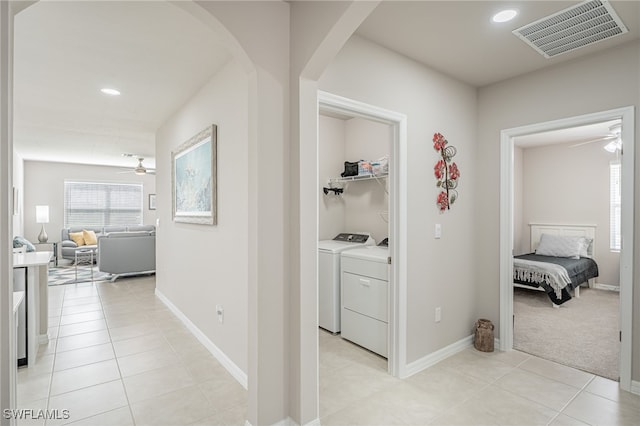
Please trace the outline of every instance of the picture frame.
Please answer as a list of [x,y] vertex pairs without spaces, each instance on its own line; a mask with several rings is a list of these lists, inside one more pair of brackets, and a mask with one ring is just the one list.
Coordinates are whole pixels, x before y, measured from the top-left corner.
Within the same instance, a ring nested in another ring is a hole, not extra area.
[[172,215],[174,222],[210,225],[217,225],[217,126],[212,124],[183,143],[172,153]]
[[149,194],[148,207],[149,210],[156,210],[156,194]]

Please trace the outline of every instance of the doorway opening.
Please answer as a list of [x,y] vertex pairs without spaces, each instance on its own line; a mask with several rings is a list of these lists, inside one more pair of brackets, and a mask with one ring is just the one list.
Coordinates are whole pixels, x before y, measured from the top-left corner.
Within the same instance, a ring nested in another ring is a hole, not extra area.
[[[558,265],[565,267],[571,279],[561,301],[557,300],[552,286],[538,284],[531,277],[519,276],[514,279],[514,349],[616,381],[619,379],[619,280],[620,274],[619,229],[619,171],[620,151],[616,145],[619,141],[620,119],[517,137],[514,140],[514,239],[513,243],[514,267],[517,271],[523,271],[529,266],[520,262],[539,261],[541,266]],[[548,242],[580,242],[580,238],[589,243],[578,259],[570,259],[561,251],[548,253]],[[543,258],[538,252],[556,255]]]
[[500,210],[501,214],[500,259],[500,346],[502,350],[513,350],[513,314],[514,310],[513,301],[514,205],[514,155],[516,137],[556,130],[588,125],[613,120],[620,120],[621,126],[622,153],[621,158],[621,240],[619,281],[620,285],[620,388],[631,391],[631,347],[632,325],[633,245],[634,225],[633,218],[634,192],[634,106],[515,128],[502,130],[501,135],[501,201]]
[[[377,206],[386,205],[387,210],[376,207],[371,218],[379,220],[376,245],[387,237],[388,257],[386,265],[377,264],[378,267],[388,270],[387,299],[385,307],[387,323],[386,330],[386,345],[387,371],[394,376],[402,376],[405,368],[406,304],[406,148],[406,116],[402,114],[325,92],[318,91],[319,114],[324,118],[355,119],[367,129],[383,129],[388,146],[388,175],[382,179],[373,179],[369,184],[370,189],[378,188],[384,195],[377,190]],[[320,175],[318,183],[319,190],[326,186],[341,186],[345,192],[353,189],[358,183],[352,183],[345,185],[331,185],[327,180],[328,176]],[[321,197],[328,197],[327,202],[335,202],[337,196],[330,191],[327,195],[321,193]],[[362,229],[343,230],[338,232],[368,231]],[[363,194],[365,190],[363,186],[354,190]],[[379,342],[382,337],[378,336],[375,340]]]

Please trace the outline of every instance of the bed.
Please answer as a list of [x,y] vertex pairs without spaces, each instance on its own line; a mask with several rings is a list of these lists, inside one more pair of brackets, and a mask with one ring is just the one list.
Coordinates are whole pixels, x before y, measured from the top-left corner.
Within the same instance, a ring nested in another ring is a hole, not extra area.
[[595,235],[595,226],[587,225],[564,225],[530,224],[530,241],[531,253],[514,256],[514,267],[513,274],[515,287],[537,290],[546,292],[555,308],[572,298],[571,294],[572,290],[576,298],[579,298],[579,287],[586,283],[592,288],[595,279],[598,275],[598,266],[594,259]]

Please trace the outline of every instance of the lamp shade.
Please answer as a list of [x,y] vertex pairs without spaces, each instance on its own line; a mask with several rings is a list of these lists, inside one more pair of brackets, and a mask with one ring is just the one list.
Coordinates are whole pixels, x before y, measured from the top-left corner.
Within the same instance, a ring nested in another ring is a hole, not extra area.
[[48,223],[49,221],[49,206],[45,205],[38,205],[40,206],[36,206],[36,223]]

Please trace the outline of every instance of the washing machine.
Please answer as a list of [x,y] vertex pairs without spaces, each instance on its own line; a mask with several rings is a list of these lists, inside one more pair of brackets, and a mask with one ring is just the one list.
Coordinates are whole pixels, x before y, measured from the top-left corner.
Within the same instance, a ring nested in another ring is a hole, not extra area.
[[341,233],[331,240],[321,240],[318,244],[318,296],[319,326],[333,333],[340,333],[340,312],[341,306],[340,299],[341,295],[340,278],[340,256],[342,252],[364,246],[375,246],[375,240],[367,233]]
[[379,354],[384,357],[388,357],[388,315],[389,285],[389,251],[387,246],[375,246],[371,247],[361,247],[341,253],[341,337]]

